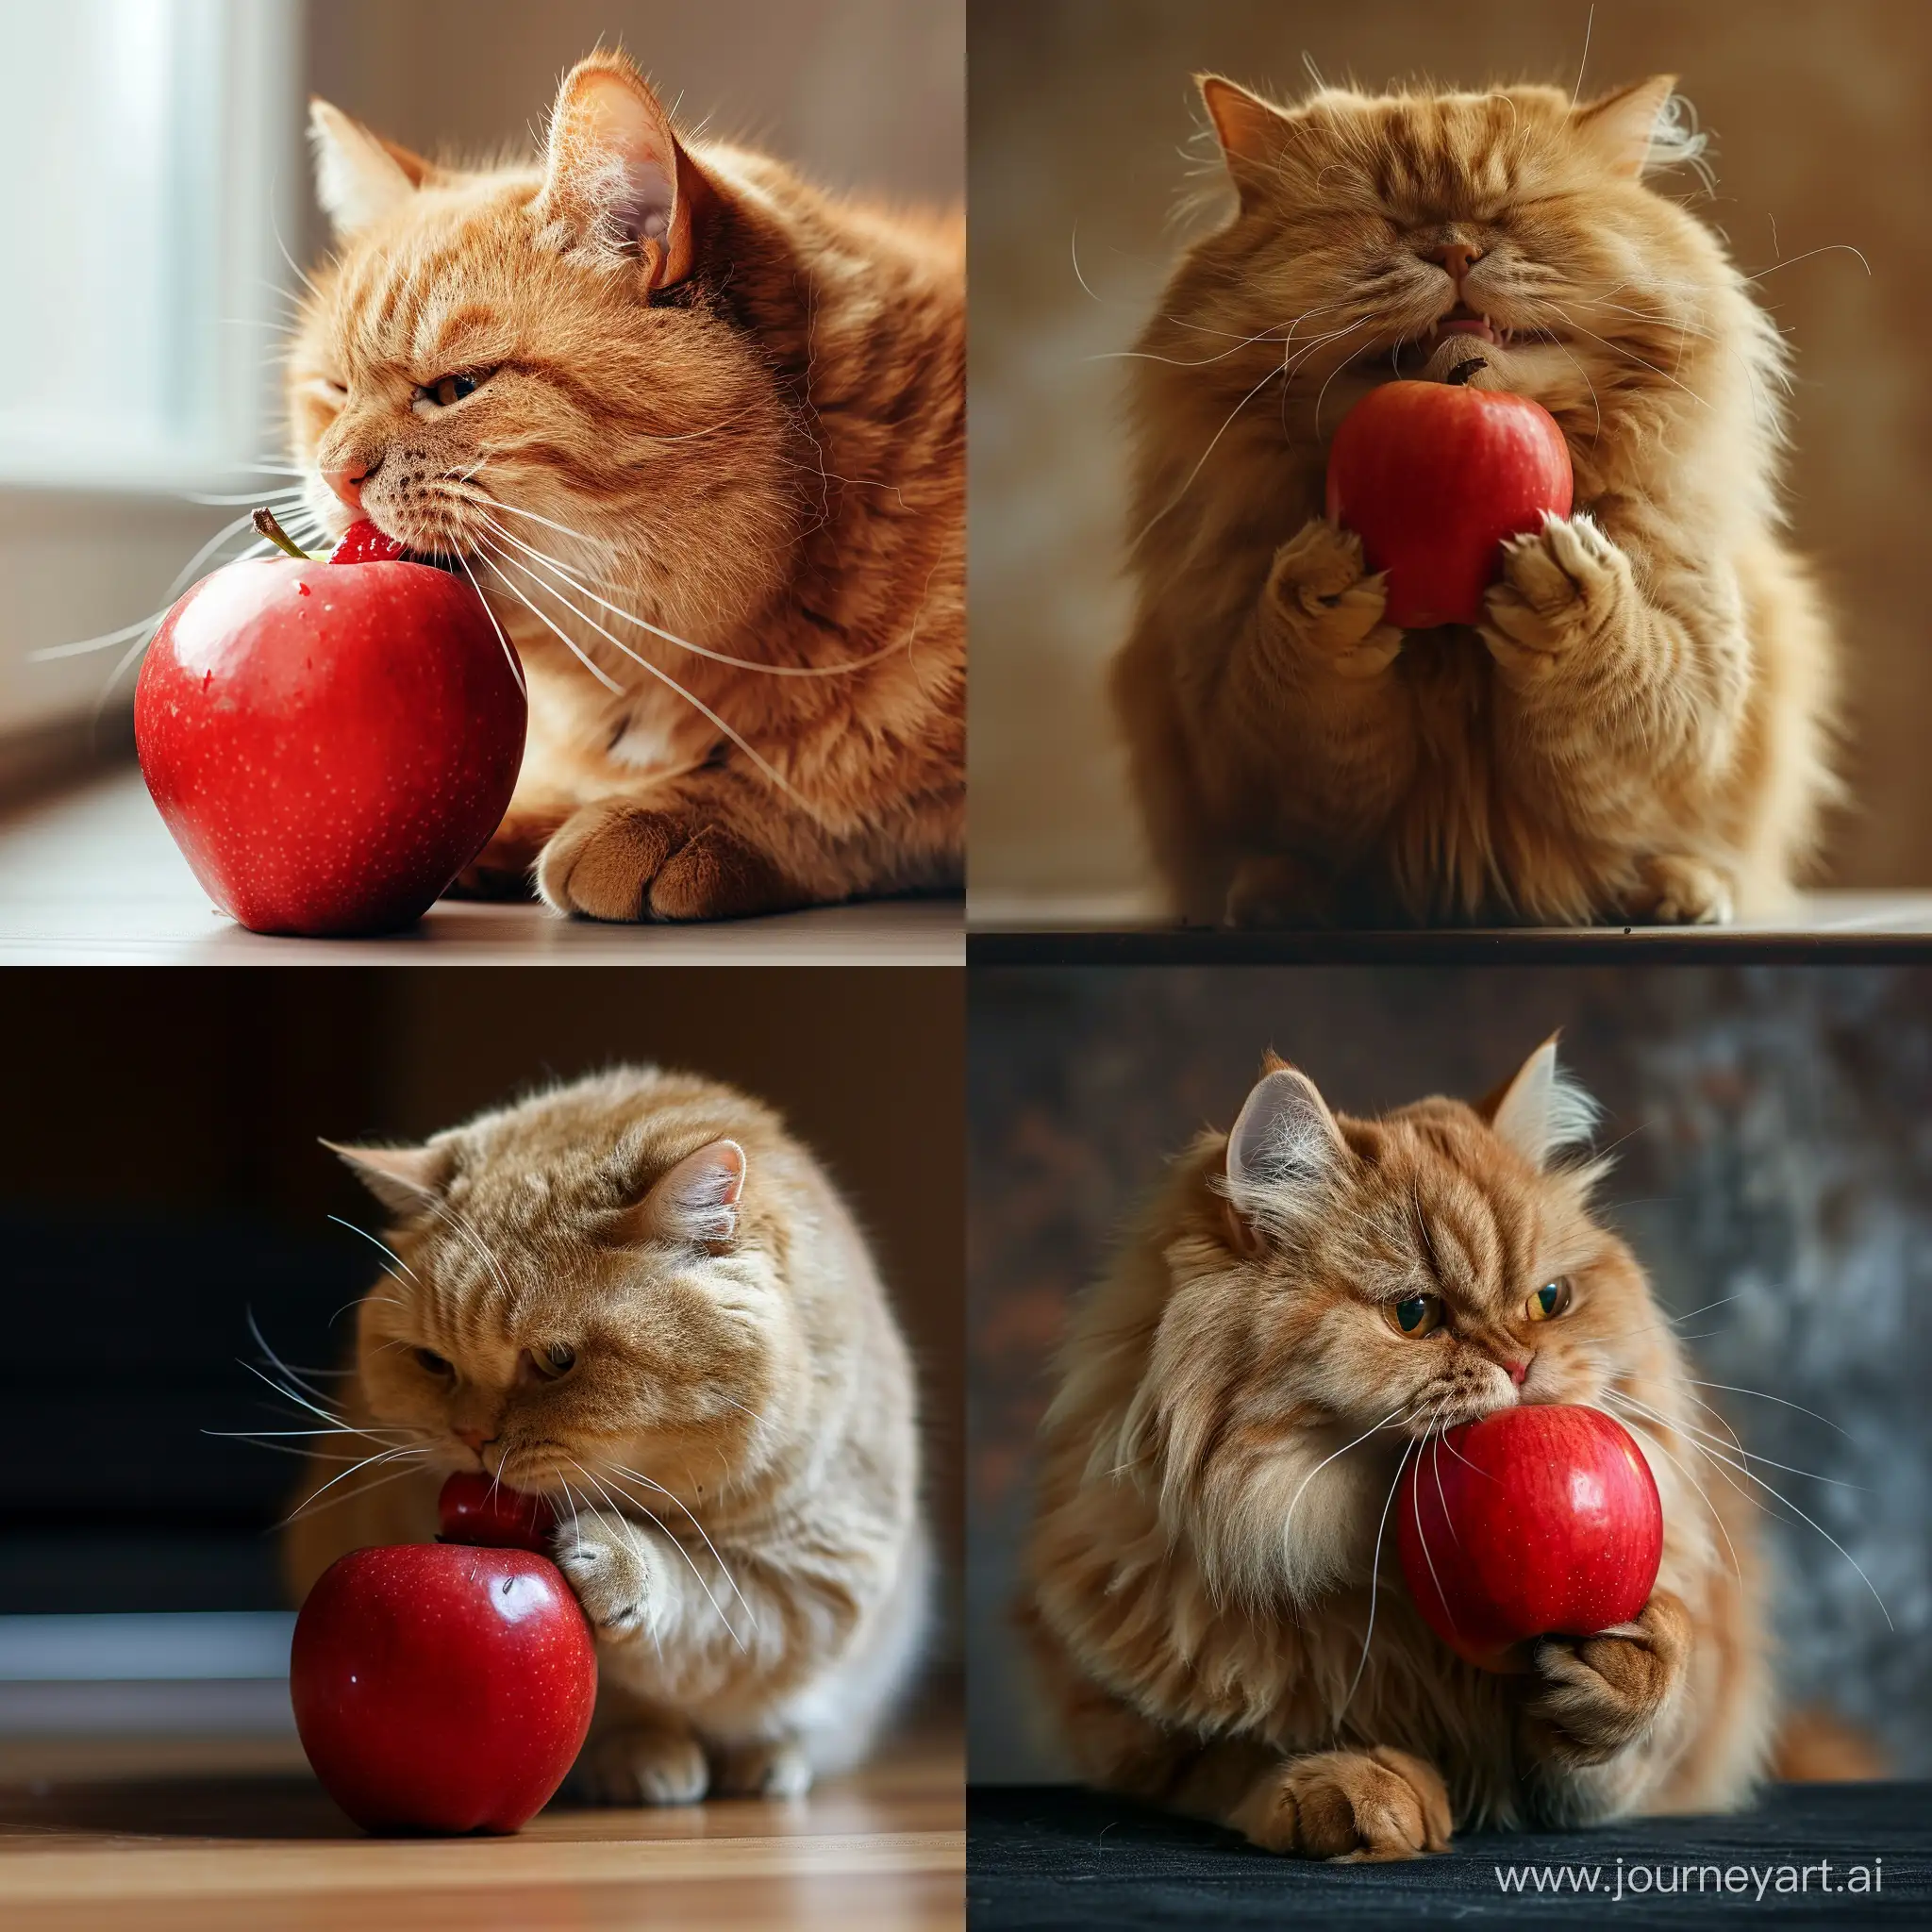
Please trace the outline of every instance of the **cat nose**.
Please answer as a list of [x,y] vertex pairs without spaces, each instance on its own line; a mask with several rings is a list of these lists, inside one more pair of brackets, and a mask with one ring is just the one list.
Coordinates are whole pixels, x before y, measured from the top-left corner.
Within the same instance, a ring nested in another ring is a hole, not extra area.
[[373,464],[352,463],[336,468],[325,469],[322,473],[324,479],[334,494],[349,508],[359,511],[361,508],[361,486],[376,466]]
[[1531,1365],[1527,1358],[1506,1362],[1504,1365],[1513,1383],[1519,1388],[1524,1383]]
[[1443,267],[1459,288],[1473,264],[1481,258],[1484,252],[1481,248],[1461,242],[1454,242],[1441,245],[1429,251],[1428,258]]
[[483,1443],[487,1440],[483,1429],[475,1427],[457,1427],[452,1430],[456,1437],[480,1457]]

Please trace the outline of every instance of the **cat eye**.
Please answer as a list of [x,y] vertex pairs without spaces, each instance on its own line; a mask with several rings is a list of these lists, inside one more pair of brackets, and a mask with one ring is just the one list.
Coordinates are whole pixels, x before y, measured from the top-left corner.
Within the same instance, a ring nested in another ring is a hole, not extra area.
[[1399,1334],[1411,1339],[1426,1335],[1440,1326],[1442,1316],[1442,1302],[1435,1295],[1423,1294],[1411,1296],[1387,1307],[1384,1311],[1390,1324]]
[[567,1374],[575,1364],[575,1352],[569,1345],[558,1342],[540,1350],[530,1350],[530,1358],[540,1374],[550,1378],[559,1377]]
[[441,408],[447,408],[474,393],[487,378],[489,371],[447,375],[429,384],[420,386],[416,391],[417,399],[430,402]]
[[1567,1311],[1571,1301],[1571,1287],[1567,1278],[1558,1278],[1542,1286],[1528,1298],[1524,1307],[1525,1318],[1531,1322],[1540,1322],[1551,1319]]
[[439,1376],[447,1376],[453,1373],[453,1366],[447,1359],[436,1352],[425,1347],[419,1347],[414,1350],[414,1357],[419,1366],[431,1374]]

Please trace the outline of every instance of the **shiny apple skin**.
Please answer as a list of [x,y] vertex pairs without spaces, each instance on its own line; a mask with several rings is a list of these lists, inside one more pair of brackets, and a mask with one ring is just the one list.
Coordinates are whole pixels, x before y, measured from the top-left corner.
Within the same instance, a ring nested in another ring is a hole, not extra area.
[[1518,1667],[1514,1646],[1539,1635],[1586,1636],[1632,1620],[1650,1599],[1663,1552],[1662,1507],[1654,1476],[1634,1439],[1612,1417],[1580,1407],[1527,1404],[1448,1431],[1440,1442],[1413,1451],[1404,1470],[1397,1502],[1399,1552],[1404,1577],[1427,1624],[1458,1656],[1490,1670]]
[[566,1775],[589,1730],[597,1685],[594,1641],[575,1597],[557,1566],[532,1552],[436,1543],[365,1548],[343,1556],[315,1583],[298,1617],[291,1649],[291,1686],[298,1734],[316,1774],[339,1807],[370,1832],[512,1833],[545,1805]]
[[448,1542],[528,1549],[547,1556],[558,1523],[554,1507],[545,1497],[509,1489],[481,1472],[457,1473],[448,1477],[439,1496],[439,1523],[441,1538]]
[[1360,537],[1368,569],[1388,573],[1387,622],[1402,629],[1425,629],[1447,624],[1475,625],[1483,614],[1483,594],[1499,575],[1503,541],[1540,529],[1544,513],[1566,517],[1573,507],[1574,480],[1570,457],[1559,425],[1537,402],[1522,395],[1441,382],[1400,380],[1377,386],[1350,411],[1331,442],[1326,479],[1326,514]]
[[320,936],[392,932],[418,919],[486,843],[507,810],[523,757],[526,699],[486,608],[470,585],[430,566],[403,560],[341,565],[276,558],[237,561],[201,580],[170,609],[146,655],[135,695],[136,745],[152,797],[192,868],[215,903],[254,932]]

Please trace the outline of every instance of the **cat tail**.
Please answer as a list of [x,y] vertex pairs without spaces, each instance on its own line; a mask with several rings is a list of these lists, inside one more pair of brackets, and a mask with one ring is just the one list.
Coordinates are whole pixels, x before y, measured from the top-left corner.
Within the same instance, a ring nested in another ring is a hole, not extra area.
[[1799,1708],[1784,1718],[1774,1740],[1771,1771],[1777,1780],[1796,1782],[1842,1782],[1874,1780],[1887,1776],[1892,1768],[1882,1746],[1872,1735],[1824,1707],[1815,1705]]

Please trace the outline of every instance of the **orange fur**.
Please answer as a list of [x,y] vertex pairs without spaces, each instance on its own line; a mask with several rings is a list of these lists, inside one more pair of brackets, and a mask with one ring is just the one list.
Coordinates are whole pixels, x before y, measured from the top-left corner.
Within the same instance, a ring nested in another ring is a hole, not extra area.
[[[609,920],[724,917],[867,894],[958,888],[963,868],[963,235],[958,220],[897,213],[821,194],[771,157],[678,136],[644,81],[621,55],[595,54],[563,81],[542,162],[471,171],[440,166],[376,139],[324,103],[314,109],[321,185],[340,242],[303,307],[288,372],[294,456],[311,474],[309,508],[330,533],[352,519],[321,473],[362,471],[360,508],[411,549],[459,558],[474,573],[528,671],[532,724],[524,771],[506,822],[465,882],[476,891],[539,891],[557,909]],[[482,378],[473,392],[438,402],[437,384],[457,375]]]
[[[1206,1132],[1180,1160],[1113,1268],[1078,1309],[1043,1434],[1025,1616],[1060,1730],[1090,1781],[1231,1824],[1270,1848],[1324,1857],[1405,1857],[1440,1846],[1456,1824],[1573,1824],[1639,1812],[1729,1809],[1746,1797],[1769,1750],[1773,1708],[1748,1516],[1697,1434],[1714,1425],[1692,1395],[1685,1357],[1629,1249],[1591,1215],[1587,1197],[1603,1168],[1556,1158],[1589,1120],[1546,1047],[1480,1108],[1432,1097],[1374,1121],[1332,1115],[1304,1076],[1274,1064],[1231,1136]],[[1434,1432],[1523,1401],[1586,1403],[1618,1415],[1643,1447],[1664,1501],[1665,1551],[1655,1594],[1639,1623],[1591,1640],[1541,1640],[1512,1676],[1462,1663],[1427,1629],[1401,1580],[1383,1512],[1407,1456],[1433,1454]],[[1417,1293],[1436,1297],[1441,1319],[1432,1333],[1401,1334],[1389,1311]],[[1540,1284],[1567,1281],[1571,1306],[1545,1321],[1527,1317]],[[1502,1364],[1528,1358],[1521,1394]]]
[[[1112,679],[1154,858],[1185,917],[1244,924],[1703,922],[1775,908],[1811,852],[1825,800],[1831,638],[1807,570],[1784,545],[1777,492],[1787,357],[1774,326],[1709,229],[1642,182],[1646,164],[1687,153],[1663,78],[1578,108],[1549,87],[1374,96],[1328,88],[1285,111],[1212,77],[1203,84],[1239,200],[1234,215],[1183,258],[1141,341],[1133,385],[1136,621]],[[1383,623],[1384,591],[1352,537],[1323,519],[1327,442],[1354,402],[1391,374],[1439,378],[1474,352],[1490,365],[1475,381],[1534,396],[1562,426],[1576,474],[1574,514],[1508,546],[1481,626],[1404,634]],[[1459,292],[1498,339],[1435,334],[1458,288],[1428,252],[1457,242],[1481,252]]]
[[[599,1715],[581,1770],[592,1794],[629,1804],[701,1798],[708,1789],[795,1793],[819,1771],[856,1762],[917,1663],[928,1589],[913,1383],[908,1359],[862,1236],[824,1172],[768,1108],[718,1082],[649,1069],[622,1069],[549,1091],[438,1135],[421,1148],[340,1149],[391,1211],[394,1267],[359,1305],[355,1374],[341,1400],[356,1433],[325,1438],[305,1478],[284,1557],[297,1596],[344,1550],[434,1535],[436,1493],[450,1471],[481,1469],[514,1488],[553,1497],[562,1523],[555,1552],[598,1634]],[[557,1342],[575,1354],[561,1375],[542,1367]]]

